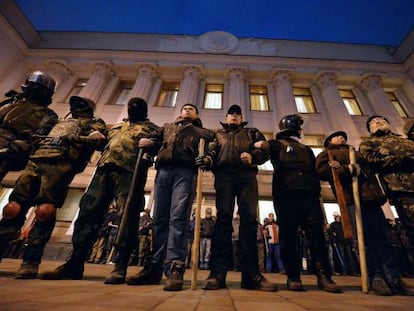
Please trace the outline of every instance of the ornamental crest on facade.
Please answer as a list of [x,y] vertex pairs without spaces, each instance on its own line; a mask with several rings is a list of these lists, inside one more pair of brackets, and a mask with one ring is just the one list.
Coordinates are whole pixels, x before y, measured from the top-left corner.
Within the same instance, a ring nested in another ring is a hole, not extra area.
[[208,32],[199,37],[199,43],[200,49],[206,52],[211,53],[230,53],[237,49],[239,44],[239,39],[230,33],[221,31],[216,31],[212,32]]

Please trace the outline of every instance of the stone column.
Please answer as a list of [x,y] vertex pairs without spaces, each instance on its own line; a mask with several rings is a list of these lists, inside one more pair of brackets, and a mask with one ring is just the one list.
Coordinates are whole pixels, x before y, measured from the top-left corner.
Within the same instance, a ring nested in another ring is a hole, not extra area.
[[322,97],[323,97],[328,114],[327,119],[329,122],[329,131],[328,135],[332,132],[336,131],[341,130],[346,132],[348,136],[348,140],[351,145],[354,141],[358,141],[360,136],[350,114],[348,112],[343,102],[343,100],[336,85],[336,81],[337,75],[333,72],[325,72],[318,75],[315,80],[316,83],[320,89]]
[[273,114],[273,119],[275,126],[275,132],[279,131],[278,126],[280,119],[286,115],[297,113],[297,109],[295,99],[293,93],[292,86],[290,80],[291,73],[287,70],[278,70],[272,72],[271,77],[271,82],[275,90],[276,103],[274,104],[275,110]]
[[151,90],[154,79],[156,77],[157,73],[155,66],[150,64],[142,64],[144,65],[139,65],[138,70],[138,75],[134,85],[130,93],[130,97],[140,97],[144,99],[144,100],[148,100]]
[[[138,65],[138,75],[135,81],[135,83],[129,95],[129,98],[138,97],[142,98],[147,101],[150,95],[154,80],[157,75],[157,73],[155,65],[149,64]],[[121,122],[128,114],[128,109],[127,105],[124,106],[119,118],[118,122]],[[149,115],[151,111],[150,106],[148,108]]]
[[403,121],[394,108],[387,94],[385,93],[382,82],[383,82],[382,77],[378,74],[372,74],[365,77],[361,80],[360,84],[369,99],[374,110],[376,114],[381,115],[385,117],[390,121],[391,127],[395,132],[401,133],[401,130],[404,125]]
[[64,63],[57,61],[53,61],[49,63],[47,72],[54,77],[57,83],[57,88],[53,98],[54,103],[64,103],[77,81],[77,77],[73,75],[70,69]]
[[179,109],[183,105],[187,103],[191,103],[196,105],[197,96],[199,90],[200,80],[202,77],[202,67],[190,65],[184,68],[183,78],[180,84],[176,105]]
[[236,104],[240,106],[242,110],[243,118],[245,120],[247,120],[250,114],[250,110],[247,106],[246,95],[247,95],[246,88],[246,80],[245,80],[247,72],[247,68],[239,67],[229,67],[226,73],[227,75],[229,91],[228,92],[228,107],[223,107],[226,112],[229,106]]
[[97,103],[99,98],[105,89],[108,83],[114,75],[114,73],[107,63],[97,63],[95,66],[94,71],[92,75],[87,82],[85,86],[84,86],[79,94],[79,96],[88,98],[92,100]]

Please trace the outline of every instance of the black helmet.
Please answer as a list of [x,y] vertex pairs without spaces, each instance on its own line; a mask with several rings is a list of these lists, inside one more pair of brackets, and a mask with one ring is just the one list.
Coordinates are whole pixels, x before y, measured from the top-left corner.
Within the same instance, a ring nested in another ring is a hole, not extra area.
[[54,78],[48,74],[44,73],[40,71],[34,71],[27,75],[27,77],[25,81],[21,86],[23,90],[27,89],[33,83],[37,85],[39,85],[45,88],[52,94],[53,94],[56,88],[56,82]]
[[279,127],[280,131],[279,134],[282,133],[286,133],[286,134],[300,138],[300,134],[301,126],[302,125],[304,121],[303,120],[299,115],[294,114],[292,115],[288,115],[282,118],[279,123]]
[[75,118],[79,117],[79,113],[84,113],[92,117],[96,106],[95,102],[87,98],[82,97],[78,96],[71,96],[69,101],[70,103],[70,110],[73,117]]

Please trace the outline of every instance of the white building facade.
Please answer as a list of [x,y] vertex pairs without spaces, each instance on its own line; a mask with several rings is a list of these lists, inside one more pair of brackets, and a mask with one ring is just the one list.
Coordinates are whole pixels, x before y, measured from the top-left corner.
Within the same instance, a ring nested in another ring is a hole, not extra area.
[[[0,3],[0,95],[11,89],[19,90],[28,72],[36,70],[48,72],[56,78],[58,85],[51,107],[62,118],[69,110],[69,98],[72,94],[87,97],[97,102],[96,114],[109,125],[119,122],[127,116],[126,102],[132,97],[141,97],[147,100],[150,119],[160,125],[176,118],[183,104],[192,103],[198,106],[204,126],[212,129],[220,127],[219,121],[223,121],[228,107],[233,104],[241,105],[244,120],[249,122],[248,126],[259,128],[268,138],[272,138],[278,130],[279,119],[288,114],[299,113],[305,121],[302,142],[318,149],[322,148],[325,137],[335,130],[347,131],[350,145],[358,146],[362,138],[368,136],[365,122],[371,114],[385,115],[390,121],[394,131],[401,134],[404,123],[414,116],[414,30],[398,47],[246,38],[238,38],[227,32],[217,31],[194,36],[67,32],[36,32],[13,1],[5,0]],[[93,163],[82,173],[77,176],[71,185],[66,211],[61,211],[56,235],[64,231],[76,215],[77,201],[88,184],[94,169]],[[260,200],[271,201],[271,170],[260,170],[259,177]],[[214,205],[213,175],[206,174],[203,185],[204,207]],[[2,184],[11,188],[19,173],[9,173]],[[323,185],[323,200],[330,203],[334,200],[327,185]],[[154,174],[152,170],[147,185],[150,205]]]

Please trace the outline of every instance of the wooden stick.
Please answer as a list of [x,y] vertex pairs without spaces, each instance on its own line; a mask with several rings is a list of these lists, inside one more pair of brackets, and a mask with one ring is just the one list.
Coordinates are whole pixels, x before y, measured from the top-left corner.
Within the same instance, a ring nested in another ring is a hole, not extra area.
[[[332,169],[332,173],[335,190],[337,201],[340,209],[341,215],[341,220],[342,226],[344,233],[344,237],[348,239],[352,238],[352,225],[349,214],[346,201],[345,196],[341,182],[337,173],[335,169],[333,167]],[[328,150],[328,155],[329,161],[334,161],[334,159],[331,150]]]
[[[361,273],[361,277],[362,293],[368,293],[368,281],[367,266],[365,248],[362,220],[360,198],[359,193],[358,176],[353,176],[352,179],[352,184],[354,200],[355,208],[355,214],[357,231],[357,235],[359,255],[360,261],[359,259]],[[356,160],[355,151],[353,146],[349,146],[349,156],[351,165],[356,165]]]
[[[192,249],[192,261],[193,263],[192,268],[192,272],[191,289],[194,290],[197,288],[197,275],[198,271],[199,251],[200,234],[201,220],[201,213],[202,193],[202,189],[203,169],[199,167],[198,170],[197,180],[196,199],[195,221],[194,232],[194,237]],[[199,153],[199,156],[203,156],[205,147],[205,138],[200,138],[198,149]]]

